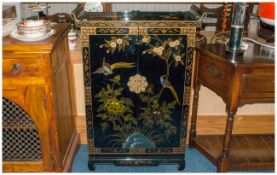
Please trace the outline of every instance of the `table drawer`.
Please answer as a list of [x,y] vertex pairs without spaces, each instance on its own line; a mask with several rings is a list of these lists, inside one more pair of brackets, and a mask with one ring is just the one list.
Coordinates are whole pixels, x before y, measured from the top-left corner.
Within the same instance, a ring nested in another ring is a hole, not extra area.
[[245,74],[242,76],[241,93],[274,93],[274,75],[257,75]]
[[43,74],[43,69],[44,63],[42,59],[3,59],[3,77],[11,77],[9,78],[16,77],[34,77],[42,76]]
[[203,84],[204,85],[215,90],[216,90],[221,93],[226,94],[229,89],[231,82],[231,77],[234,71],[233,71],[232,67],[225,64],[225,63],[214,60],[208,56],[204,55],[201,55],[199,59],[202,61],[199,61],[198,74],[200,80]]

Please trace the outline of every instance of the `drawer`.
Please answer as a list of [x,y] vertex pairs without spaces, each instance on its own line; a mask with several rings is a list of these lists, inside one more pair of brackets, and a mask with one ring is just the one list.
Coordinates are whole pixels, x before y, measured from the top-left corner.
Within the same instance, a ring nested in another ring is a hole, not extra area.
[[241,93],[274,93],[274,75],[258,75],[244,74],[242,77],[241,89]]
[[227,64],[223,62],[221,62],[210,57],[205,55],[200,55],[200,59],[198,69],[198,75],[199,79],[203,85],[208,87],[216,91],[221,94],[226,95],[232,82],[231,78],[234,71],[233,66]]
[[9,78],[16,77],[36,77],[41,76],[43,75],[43,71],[44,61],[41,59],[3,59],[3,77],[11,77]]

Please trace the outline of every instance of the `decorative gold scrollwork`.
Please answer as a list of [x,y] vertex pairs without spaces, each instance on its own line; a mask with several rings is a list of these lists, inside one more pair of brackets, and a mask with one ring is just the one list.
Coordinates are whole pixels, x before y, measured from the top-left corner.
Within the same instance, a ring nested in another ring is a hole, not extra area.
[[149,165],[153,165],[156,163],[150,160],[121,160],[116,164],[128,166],[133,165],[138,166],[138,165],[140,166]]

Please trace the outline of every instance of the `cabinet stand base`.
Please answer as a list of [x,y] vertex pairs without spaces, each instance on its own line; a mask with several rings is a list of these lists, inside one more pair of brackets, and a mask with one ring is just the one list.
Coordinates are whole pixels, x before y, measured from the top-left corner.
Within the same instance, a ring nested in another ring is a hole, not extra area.
[[93,156],[89,157],[88,166],[88,168],[92,171],[96,170],[95,169],[95,165],[98,164],[113,164],[117,166],[157,166],[160,164],[177,164],[177,167],[179,171],[180,171],[184,170],[185,166],[185,157],[183,156],[167,156],[169,155],[163,156],[146,156],[142,157],[140,154],[139,156],[133,155],[125,155],[121,156],[115,155],[117,156],[111,155],[107,155],[105,156]]

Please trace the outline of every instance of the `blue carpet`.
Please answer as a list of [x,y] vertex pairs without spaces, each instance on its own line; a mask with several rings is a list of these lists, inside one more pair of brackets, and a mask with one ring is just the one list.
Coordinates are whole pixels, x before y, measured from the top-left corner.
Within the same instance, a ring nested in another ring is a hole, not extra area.
[[[215,166],[205,157],[198,151],[195,149],[191,149],[187,147],[186,150],[186,157],[185,155],[186,163],[186,168],[182,171],[178,171],[176,165],[170,165],[148,166],[121,166],[98,164],[96,166],[96,170],[92,172],[137,172],[135,173],[142,172],[146,173],[149,172],[203,172],[216,172],[217,170]],[[74,172],[91,172],[88,168],[87,163],[88,165],[88,154],[87,145],[80,145],[79,149],[76,154],[74,158],[71,171]],[[274,171],[269,170],[265,170],[263,171],[233,171],[231,172],[242,173],[274,173]]]
[[[105,165],[98,164],[97,163],[95,172],[181,172],[183,171],[178,171],[176,165],[170,165],[148,166],[125,166]],[[216,167],[207,159],[199,152],[195,149],[191,149],[187,148],[186,151],[186,157],[185,155],[186,163],[186,167],[183,172],[216,172]],[[80,145],[80,147],[78,151],[75,156],[72,167],[72,172],[90,172],[87,165],[88,161],[88,158],[87,145]]]

